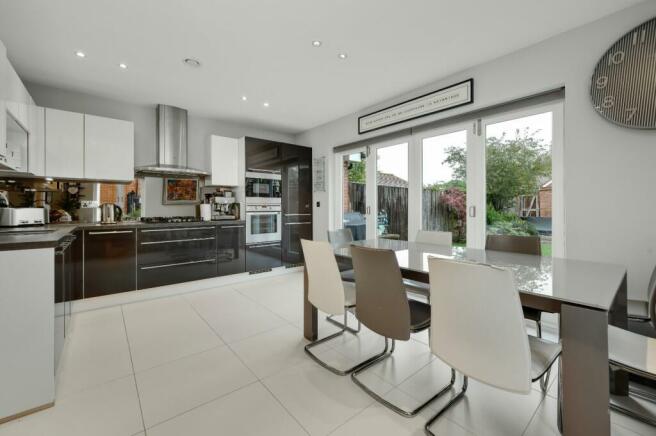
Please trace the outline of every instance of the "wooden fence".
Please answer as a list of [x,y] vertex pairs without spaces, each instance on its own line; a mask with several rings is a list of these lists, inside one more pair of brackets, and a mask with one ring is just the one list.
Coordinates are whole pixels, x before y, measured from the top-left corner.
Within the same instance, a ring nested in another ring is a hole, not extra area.
[[[379,225],[384,226],[386,221],[385,233],[399,235],[400,239],[408,240],[408,189],[403,187],[377,186],[379,221]],[[422,227],[426,230],[437,230],[457,232],[456,225],[450,217],[449,212],[439,200],[441,192],[430,190],[422,190]],[[350,182],[348,186],[350,211],[366,214],[365,184]]]

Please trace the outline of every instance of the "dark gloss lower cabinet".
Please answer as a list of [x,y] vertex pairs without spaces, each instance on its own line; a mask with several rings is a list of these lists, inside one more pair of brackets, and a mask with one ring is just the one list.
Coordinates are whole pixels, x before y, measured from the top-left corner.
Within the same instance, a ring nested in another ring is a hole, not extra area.
[[138,289],[142,289],[214,277],[217,275],[216,234],[217,229],[213,226],[205,226],[144,229],[139,229],[137,245],[138,249],[138,264],[137,269]]
[[217,235],[217,250],[218,272],[219,276],[241,273],[246,272],[245,224],[230,224],[228,225],[219,225]]
[[116,230],[86,230],[84,234],[84,298],[106,295],[136,290],[136,276],[135,272],[136,262],[136,229],[118,229]]
[[281,242],[268,242],[270,243],[265,243],[249,245],[246,248],[246,270],[250,272],[263,271],[282,266],[282,246]]

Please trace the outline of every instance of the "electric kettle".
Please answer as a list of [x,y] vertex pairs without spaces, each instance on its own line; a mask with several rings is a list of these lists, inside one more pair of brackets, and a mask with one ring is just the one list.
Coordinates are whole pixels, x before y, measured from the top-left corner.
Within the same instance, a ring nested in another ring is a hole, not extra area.
[[118,205],[111,203],[104,203],[100,206],[101,210],[101,223],[106,224],[110,224],[115,223],[121,220],[122,214],[122,209]]

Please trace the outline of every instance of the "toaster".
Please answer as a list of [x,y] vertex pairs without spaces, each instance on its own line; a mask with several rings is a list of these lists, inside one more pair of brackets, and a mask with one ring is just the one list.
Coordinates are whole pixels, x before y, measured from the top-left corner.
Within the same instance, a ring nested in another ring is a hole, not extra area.
[[43,208],[21,208],[5,207],[0,209],[0,226],[7,227],[13,227],[29,225],[45,225],[45,213]]

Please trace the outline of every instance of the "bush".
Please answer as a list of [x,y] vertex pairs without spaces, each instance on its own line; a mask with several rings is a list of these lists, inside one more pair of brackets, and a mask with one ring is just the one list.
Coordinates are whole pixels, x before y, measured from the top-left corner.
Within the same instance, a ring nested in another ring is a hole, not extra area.
[[518,217],[514,214],[510,212],[498,211],[489,203],[487,206],[487,231],[489,234],[504,235],[529,236],[537,235],[538,233],[534,225]]

